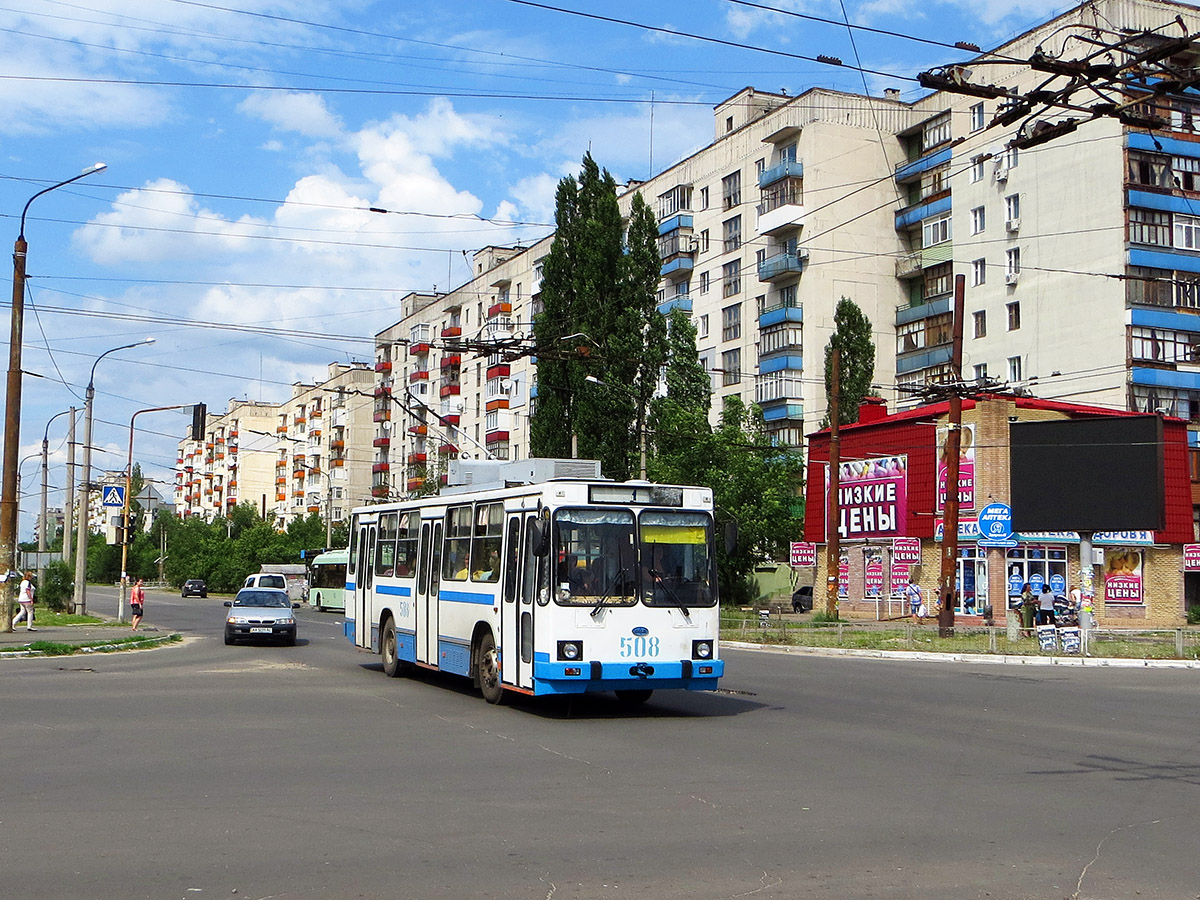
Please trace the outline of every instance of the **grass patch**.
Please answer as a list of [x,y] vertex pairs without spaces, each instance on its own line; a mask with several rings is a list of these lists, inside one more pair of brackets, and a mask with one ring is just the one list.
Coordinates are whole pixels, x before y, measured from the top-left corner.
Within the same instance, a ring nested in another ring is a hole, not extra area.
[[150,646],[155,646],[161,643],[182,641],[182,636],[177,633],[166,636],[135,636],[115,637],[111,639],[87,642],[80,644],[68,644],[59,642],[42,640],[34,641],[18,649],[38,652],[46,656],[66,656],[86,652],[116,652]]
[[34,619],[34,628],[73,625],[115,626],[121,624],[110,620],[103,619],[93,616],[50,611],[40,606],[35,606]]

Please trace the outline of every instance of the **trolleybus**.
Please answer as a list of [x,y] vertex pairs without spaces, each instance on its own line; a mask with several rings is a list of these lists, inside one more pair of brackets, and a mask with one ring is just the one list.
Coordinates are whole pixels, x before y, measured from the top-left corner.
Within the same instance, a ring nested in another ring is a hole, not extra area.
[[[656,689],[713,690],[724,671],[718,645],[719,624],[712,491],[706,488],[604,480],[595,461],[530,459],[519,463],[486,463],[495,482],[483,485],[478,471],[471,486],[444,488],[439,496],[359,508],[353,511],[346,588],[346,636],[358,648],[381,654],[385,674],[395,677],[419,667],[470,677],[488,702],[498,703],[507,692],[542,695],[613,691],[626,702],[643,702]],[[582,477],[547,477],[585,464],[590,467]]]
[[345,607],[346,570],[349,551],[345,548],[322,552],[312,559],[310,566],[308,599],[317,611],[331,610],[342,611]]

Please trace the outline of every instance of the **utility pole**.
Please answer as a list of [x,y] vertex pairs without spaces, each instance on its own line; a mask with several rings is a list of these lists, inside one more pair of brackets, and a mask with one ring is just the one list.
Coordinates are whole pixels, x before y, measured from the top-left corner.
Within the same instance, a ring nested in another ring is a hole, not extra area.
[[840,559],[839,510],[840,422],[839,402],[840,384],[840,350],[835,346],[832,350],[831,394],[829,398],[830,431],[829,454],[829,488],[826,517],[827,549],[827,573],[826,614],[831,617],[836,616],[839,590]]
[[958,549],[959,493],[962,410],[961,376],[963,344],[963,319],[965,304],[965,275],[957,275],[955,281],[952,333],[951,378],[954,386],[948,399],[948,426],[944,449],[947,466],[947,485],[943,516],[944,523],[939,588],[941,606],[938,616],[940,636],[952,636],[955,619],[955,602]]
[[70,410],[68,437],[67,442],[67,473],[63,525],[62,561],[69,563],[71,559],[70,552],[72,537],[74,494],[75,462],[75,441],[76,409],[73,405]]

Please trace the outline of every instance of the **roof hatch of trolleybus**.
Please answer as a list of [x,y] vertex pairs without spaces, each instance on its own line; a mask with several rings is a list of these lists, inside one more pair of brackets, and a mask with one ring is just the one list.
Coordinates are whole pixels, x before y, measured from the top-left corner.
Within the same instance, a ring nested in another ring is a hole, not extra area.
[[554,480],[610,480],[601,477],[599,460],[539,458],[529,458],[517,461],[504,460],[450,459],[448,468],[447,483],[442,492],[444,494],[537,483]]

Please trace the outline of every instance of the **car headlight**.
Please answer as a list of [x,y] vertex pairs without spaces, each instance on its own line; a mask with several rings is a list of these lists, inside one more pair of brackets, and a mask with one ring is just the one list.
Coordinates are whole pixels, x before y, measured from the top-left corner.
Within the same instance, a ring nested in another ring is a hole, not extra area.
[[292,617],[288,617],[275,620],[277,625],[294,625],[296,620]]
[[582,658],[582,641],[558,641],[558,660],[575,661]]
[[227,623],[232,624],[246,624],[248,620],[244,617],[240,616],[234,616],[232,615],[227,618]]
[[712,658],[712,642],[709,640],[695,640],[692,645],[692,657],[695,659],[702,659],[706,660]]

